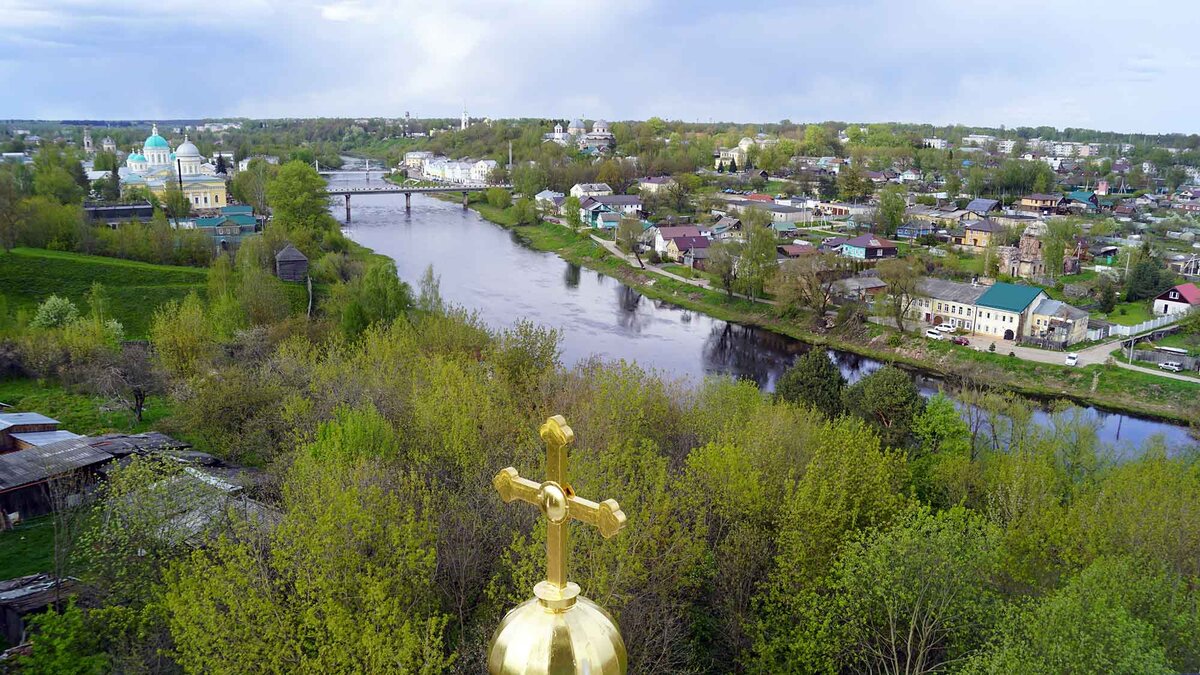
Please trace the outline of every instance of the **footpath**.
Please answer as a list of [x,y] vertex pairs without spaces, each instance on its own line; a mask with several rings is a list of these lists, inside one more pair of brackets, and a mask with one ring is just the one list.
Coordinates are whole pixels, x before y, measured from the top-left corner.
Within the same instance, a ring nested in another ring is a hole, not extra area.
[[[688,278],[660,268],[654,265],[639,264],[639,260],[634,255],[625,253],[613,242],[592,234],[590,238],[613,255],[623,260],[632,267],[645,270],[673,280],[708,290],[718,290],[724,293],[723,289],[714,289],[708,280]],[[755,298],[739,293],[733,293],[734,297],[742,298],[754,302],[771,305],[778,305],[777,301],[759,298]]]

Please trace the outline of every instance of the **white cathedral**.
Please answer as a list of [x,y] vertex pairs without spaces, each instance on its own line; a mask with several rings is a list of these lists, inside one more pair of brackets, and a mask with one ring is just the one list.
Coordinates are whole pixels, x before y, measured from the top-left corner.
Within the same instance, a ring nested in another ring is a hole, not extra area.
[[118,170],[123,187],[145,186],[153,193],[161,197],[168,188],[181,188],[195,209],[218,208],[228,204],[224,177],[217,175],[213,165],[207,164],[196,145],[185,137],[173,153],[167,140],[159,134],[156,123],[150,135],[144,142],[140,152],[135,147],[126,158],[125,165]]
[[593,124],[590,133],[581,119],[577,118],[571,121],[565,132],[560,122],[555,124],[554,131],[543,135],[544,142],[553,142],[563,146],[575,145],[580,151],[602,152],[612,148],[615,144],[615,137],[610,131],[608,124],[605,120],[596,120]]

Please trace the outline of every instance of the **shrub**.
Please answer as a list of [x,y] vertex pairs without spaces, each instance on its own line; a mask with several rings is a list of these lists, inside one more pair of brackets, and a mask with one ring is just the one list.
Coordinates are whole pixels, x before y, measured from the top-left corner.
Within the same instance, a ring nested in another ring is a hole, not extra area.
[[56,295],[52,295],[40,304],[30,325],[36,328],[59,328],[75,322],[79,317],[79,312],[76,306],[67,298]]

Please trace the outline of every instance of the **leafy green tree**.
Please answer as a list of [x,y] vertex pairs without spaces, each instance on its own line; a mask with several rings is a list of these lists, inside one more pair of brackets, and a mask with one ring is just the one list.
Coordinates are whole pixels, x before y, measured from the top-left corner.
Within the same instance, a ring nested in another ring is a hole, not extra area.
[[905,322],[915,301],[922,296],[920,285],[922,277],[918,261],[912,258],[895,258],[882,261],[877,265],[877,273],[880,280],[887,284],[887,293],[883,300],[877,303],[880,310],[895,322],[897,329],[902,333],[906,331]]
[[615,233],[615,241],[624,251],[633,252],[643,233],[642,223],[636,218],[627,216],[623,216],[620,220]]
[[842,666],[857,672],[912,673],[935,673],[961,661],[978,650],[994,619],[999,599],[996,580],[999,531],[982,517],[960,507],[936,514],[925,508],[916,509],[889,530],[861,534],[846,546],[833,570],[833,619],[843,655],[839,660]]
[[45,329],[62,328],[78,320],[80,316],[78,309],[73,302],[67,298],[55,295],[51,295],[39,305],[33,318],[30,322],[30,327]]
[[1098,303],[1100,311],[1106,314],[1112,312],[1117,303],[1117,297],[1114,285],[1110,279],[1106,276],[1102,276],[1098,289]]
[[33,675],[101,675],[110,672],[109,658],[100,650],[99,640],[93,627],[87,625],[83,611],[71,598],[61,612],[52,607],[43,613],[33,615],[28,619],[30,635],[30,653],[17,656],[16,660],[21,672]]
[[336,222],[328,211],[328,199],[325,182],[311,165],[298,161],[291,161],[280,166],[275,176],[266,185],[266,197],[273,214],[273,224],[283,228],[294,245],[312,259],[319,257],[317,253],[328,235],[336,235],[338,231]]
[[540,223],[541,215],[539,211],[531,198],[526,197],[522,197],[514,204],[513,209],[514,218],[518,224],[525,225],[534,225]]
[[[1188,600],[1181,595],[1179,583],[1159,573],[1147,575],[1145,569],[1126,560],[1098,560],[1061,589],[1040,600],[1014,607],[1004,617],[991,646],[972,659],[965,670],[969,673],[1021,672],[1034,674],[1139,673],[1172,673],[1195,668],[1195,661],[1183,661],[1175,668],[1164,642],[1177,640],[1179,628],[1196,630],[1195,608],[1183,609]],[[1186,639],[1187,650],[1195,655],[1195,632]]]
[[736,173],[738,170],[738,166],[735,158],[731,157],[728,163],[727,171],[730,173]]
[[394,263],[390,261],[380,261],[371,264],[363,276],[348,283],[336,286],[327,308],[337,316],[342,332],[349,337],[358,336],[375,323],[385,325],[404,316],[414,305],[410,287],[399,279]]
[[896,186],[889,186],[882,191],[878,210],[877,233],[889,237],[895,236],[898,228],[904,224],[906,205],[903,188]]
[[582,226],[582,222],[580,214],[580,200],[574,196],[567,196],[564,200],[562,208],[567,224],[576,230]]
[[230,182],[230,192],[235,199],[245,204],[251,205],[256,213],[264,215],[268,213],[269,206],[267,198],[267,188],[278,169],[275,165],[269,164],[261,158],[254,158],[249,163],[246,169],[238,172]]
[[187,195],[176,187],[170,187],[165,190],[163,197],[163,203],[166,214],[173,221],[178,224],[179,219],[189,217],[191,213],[192,205]]
[[774,231],[766,226],[755,223],[753,213],[762,209],[750,209],[748,218],[750,222],[744,224],[746,239],[738,266],[738,277],[742,281],[746,294],[753,299],[761,296],[764,289],[771,280],[777,269],[776,237]]
[[1125,289],[1125,300],[1131,302],[1155,297],[1169,284],[1170,280],[1169,276],[1165,274],[1158,260],[1154,258],[1147,244],[1133,255],[1135,261],[1130,270]]
[[776,385],[775,396],[779,399],[793,403],[810,405],[832,419],[842,412],[842,398],[845,380],[836,364],[834,364],[824,349],[813,348],[798,359],[780,378]]
[[771,289],[776,298],[785,307],[785,312],[792,314],[805,310],[813,312],[815,320],[821,321],[833,300],[833,290],[845,267],[836,256],[816,253],[809,253],[797,258],[785,261],[775,274]]
[[507,190],[500,188],[489,188],[486,192],[486,199],[488,204],[494,208],[499,209],[507,209],[512,203],[511,195]]
[[914,421],[924,407],[924,402],[911,376],[906,372],[894,366],[887,365],[863,378],[845,390],[845,409],[867,421],[879,434],[883,443],[891,447],[904,447],[908,444]]
[[840,646],[834,626],[823,616],[832,602],[826,580],[841,545],[860,529],[885,526],[901,513],[907,503],[902,487],[908,478],[903,456],[881,448],[878,437],[858,419],[844,417],[828,423],[808,440],[813,454],[801,478],[786,491],[777,526],[775,562],[766,581],[759,585],[755,600],[751,671],[767,673],[834,671]]
[[738,280],[738,267],[742,252],[742,244],[731,240],[715,241],[709,248],[709,256],[705,270],[716,277],[729,298],[733,298],[733,293]]
[[151,341],[155,348],[155,354],[161,367],[174,377],[185,378],[198,374],[210,363],[216,351],[216,344],[212,331],[212,325],[206,317],[203,303],[194,291],[182,301],[171,301],[155,311],[150,330]]
[[442,641],[448,618],[440,612],[434,579],[437,568],[436,523],[440,512],[423,481],[406,471],[387,471],[402,445],[394,430],[376,411],[342,411],[336,421],[321,426],[314,443],[300,451],[283,488],[283,513],[279,524],[268,532],[249,530],[234,538],[223,538],[171,570],[165,597],[178,660],[183,669],[196,672],[318,672],[441,673],[452,664]]
[[86,174],[82,185],[74,175],[81,169],[78,161],[65,154],[60,147],[50,145],[42,148],[34,157],[33,186],[34,194],[50,198],[61,204],[74,204],[80,202],[85,194]]

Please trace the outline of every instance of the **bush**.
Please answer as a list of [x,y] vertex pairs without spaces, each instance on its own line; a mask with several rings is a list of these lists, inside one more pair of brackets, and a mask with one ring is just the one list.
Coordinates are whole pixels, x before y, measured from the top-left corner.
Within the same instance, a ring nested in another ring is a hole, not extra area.
[[989,345],[989,352],[994,353],[996,350],[996,345],[994,342]]
[[35,328],[41,328],[46,329],[63,327],[76,321],[79,317],[79,312],[76,306],[67,298],[56,295],[52,295],[40,304],[30,325]]

